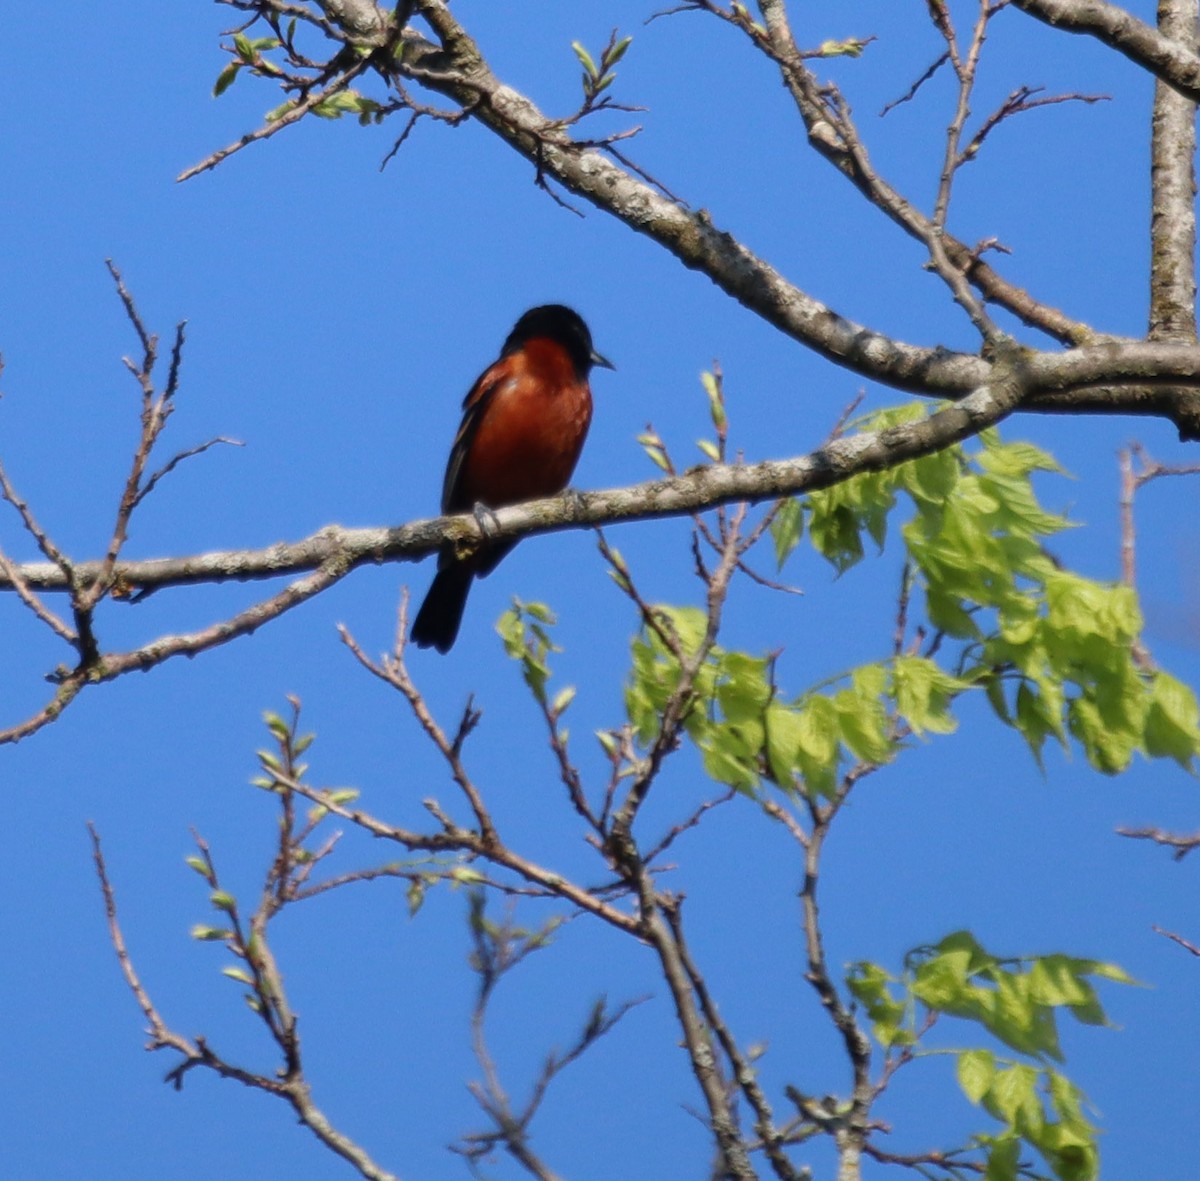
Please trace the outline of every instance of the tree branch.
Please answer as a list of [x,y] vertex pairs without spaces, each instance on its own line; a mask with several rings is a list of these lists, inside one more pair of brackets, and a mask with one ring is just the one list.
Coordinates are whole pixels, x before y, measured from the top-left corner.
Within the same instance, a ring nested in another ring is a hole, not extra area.
[[1191,44],[1182,43],[1144,23],[1120,6],[1101,0],[1012,0],[1013,6],[1054,27],[1070,32],[1093,36],[1172,86],[1193,103],[1200,103],[1200,60]]
[[[170,1049],[180,1055],[182,1059],[165,1077],[179,1090],[189,1070],[199,1067],[288,1101],[298,1117],[329,1149],[347,1161],[368,1181],[400,1181],[395,1175],[383,1169],[355,1142],[337,1130],[312,1100],[310,1089],[300,1069],[298,1047],[287,1031],[278,1031],[272,1026],[272,1032],[289,1065],[272,1077],[247,1070],[217,1055],[203,1038],[188,1039],[170,1029],[160,1015],[137,973],[127,949],[118,920],[114,893],[107,871],[98,831],[89,823],[94,861],[105,905],[109,936],[125,980],[148,1023],[151,1039],[145,1048],[149,1050]],[[263,942],[265,919],[257,933],[255,956],[269,955]],[[269,983],[282,999],[282,983],[276,971]],[[206,855],[209,884],[215,888],[218,883]]]
[[899,388],[947,391],[977,385],[982,378],[977,357],[903,343],[851,321],[798,288],[731,235],[716,228],[706,212],[687,210],[613,163],[603,153],[575,143],[560,122],[548,118],[528,99],[503,83],[494,75],[473,41],[441,0],[420,0],[417,6],[443,44],[440,49],[409,30],[404,39],[403,74],[471,109],[472,116],[564,187],[656,241],[690,268],[700,270],[734,298],[786,334],[855,371]]
[[[1195,199],[1196,99],[1180,93],[1161,78],[1156,82],[1153,108],[1151,146],[1151,233],[1149,338],[1154,339],[1196,340],[1195,285],[1196,232]],[[1195,54],[1197,20],[1200,14],[1198,0],[1158,0],[1159,31],[1182,48]]]
[[[185,557],[118,562],[112,577],[126,591],[277,577],[323,568],[341,577],[359,565],[424,558],[448,541],[461,547],[607,523],[690,514],[737,501],[758,502],[828,487],[863,472],[879,470],[951,446],[1006,418],[1020,402],[1024,379],[1001,375],[996,384],[983,387],[925,419],[888,430],[838,437],[805,457],[748,464],[713,464],[670,479],[588,493],[572,493],[500,509],[490,517],[486,534],[473,514],[422,520],[391,528],[347,528],[331,525],[298,542],[277,544],[261,550],[218,551]],[[31,590],[62,591],[71,589],[62,570],[49,562],[18,565],[15,570]],[[77,578],[88,579],[100,568],[94,561],[76,563]],[[0,570],[0,590],[13,589],[14,581]],[[1191,350],[1197,369],[1200,373],[1200,350]]]

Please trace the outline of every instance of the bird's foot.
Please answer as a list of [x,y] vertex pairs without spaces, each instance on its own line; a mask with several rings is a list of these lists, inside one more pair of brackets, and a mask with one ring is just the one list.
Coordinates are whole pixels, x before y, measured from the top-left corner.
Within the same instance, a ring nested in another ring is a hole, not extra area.
[[570,486],[563,490],[562,495],[569,503],[573,514],[577,515],[581,514],[586,506],[586,497],[584,493],[572,486]]
[[493,538],[498,530],[499,524],[495,511],[482,502],[476,502],[472,510],[472,514],[485,540]]

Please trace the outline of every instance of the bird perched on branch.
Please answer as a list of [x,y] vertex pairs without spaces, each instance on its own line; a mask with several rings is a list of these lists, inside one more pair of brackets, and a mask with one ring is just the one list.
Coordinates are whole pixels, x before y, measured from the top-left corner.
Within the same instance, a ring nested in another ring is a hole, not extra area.
[[[592,402],[588,379],[592,366],[615,367],[594,349],[588,327],[576,312],[559,304],[532,308],[521,316],[505,341],[498,360],[480,375],[465,397],[462,421],[452,447],[444,480],[441,507],[442,515],[499,508],[562,492],[573,473],[591,421]],[[438,558],[438,571],[413,624],[411,635],[416,646],[446,653],[455,642],[472,579],[488,575],[516,543],[512,540],[484,544],[469,555],[457,556],[452,545],[443,545]]]

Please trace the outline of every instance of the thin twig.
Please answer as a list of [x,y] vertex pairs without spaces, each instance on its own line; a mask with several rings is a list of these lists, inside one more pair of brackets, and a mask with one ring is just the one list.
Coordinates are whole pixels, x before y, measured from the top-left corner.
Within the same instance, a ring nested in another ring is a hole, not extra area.
[[220,163],[235,153],[252,144],[267,139],[301,119],[316,107],[346,87],[371,65],[370,58],[364,56],[327,86],[311,95],[271,122],[213,153],[198,163],[186,169],[176,177],[176,182],[183,182],[199,174],[217,167]]
[[1164,929],[1156,925],[1151,929],[1181,946],[1195,956],[1200,957],[1200,947],[1176,933]]
[[339,625],[338,631],[343,641],[363,666],[374,675],[400,692],[404,697],[418,723],[441,753],[449,766],[453,780],[462,792],[475,816],[481,841],[484,849],[501,843],[488,807],[471,779],[461,756],[462,745],[481,715],[468,704],[455,737],[450,739],[434,718],[407,670],[404,660],[407,632],[408,591],[405,587],[399,602],[396,635],[392,653],[377,663],[368,658],[346,628]]
[[1190,835],[1175,834],[1156,827],[1134,828],[1118,827],[1116,832],[1126,838],[1148,840],[1173,850],[1173,859],[1177,861],[1183,860],[1187,855],[1200,846],[1200,832]]
[[223,436],[217,436],[203,443],[178,453],[166,464],[149,476],[133,500],[133,507],[137,507],[153,490],[159,481],[185,460],[204,453],[213,447],[221,444],[239,447],[246,445],[241,441]]
[[892,110],[899,106],[912,100],[923,85],[934,77],[940,68],[950,61],[950,51],[944,51],[928,68],[920,77],[916,79],[903,95],[886,103],[879,113],[880,117],[884,117]]

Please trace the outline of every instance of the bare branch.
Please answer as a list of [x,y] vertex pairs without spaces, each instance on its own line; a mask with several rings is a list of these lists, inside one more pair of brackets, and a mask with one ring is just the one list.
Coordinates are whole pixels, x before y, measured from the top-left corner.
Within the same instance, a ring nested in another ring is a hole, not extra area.
[[244,446],[244,442],[223,436],[217,436],[203,443],[178,453],[166,464],[148,477],[134,499],[132,507],[137,507],[153,490],[159,481],[184,461],[201,454],[218,445],[228,445],[238,447]]
[[[932,251],[945,252],[941,265],[958,269],[970,284],[979,290],[984,300],[1004,307],[1026,323],[1065,343],[1084,344],[1095,336],[1093,330],[1034,298],[1002,277],[970,252],[967,246],[936,225],[876,171],[846,103],[835,86],[819,83],[806,64],[805,57],[794,41],[785,6],[778,0],[759,0],[768,35],[754,42],[775,61],[806,128],[811,146],[828,161],[893,222]],[[990,18],[999,8],[981,4],[982,20]],[[952,64],[958,52],[956,43],[946,49]],[[961,286],[955,292],[957,301],[964,303]],[[943,23],[954,36],[947,17]]]
[[708,1109],[707,1125],[717,1142],[723,1177],[731,1181],[757,1181],[757,1174],[751,1164],[737,1125],[736,1107],[729,1094],[727,1082],[723,1076],[710,1031],[701,1011],[677,943],[661,910],[660,902],[645,871],[637,870],[644,936],[658,954],[661,969],[673,998],[693,1074],[699,1084]]
[[61,618],[44,605],[22,577],[20,567],[11,561],[6,554],[0,551],[0,577],[6,579],[23,603],[45,624],[58,636],[72,646],[77,645],[78,635]]
[[1129,838],[1148,840],[1172,849],[1174,860],[1178,861],[1183,859],[1196,848],[1200,848],[1200,832],[1189,836],[1170,833],[1159,828],[1151,827],[1135,829],[1121,827],[1116,830],[1118,834]]
[[1164,929],[1156,925],[1151,929],[1181,946],[1195,956],[1200,957],[1200,947],[1176,933]]
[[802,1181],[807,1172],[796,1169],[784,1151],[784,1137],[776,1125],[770,1104],[758,1081],[750,1060],[738,1044],[721,1015],[705,979],[691,955],[684,936],[681,905],[677,899],[673,904],[664,908],[684,968],[705,1019],[715,1036],[730,1065],[731,1078],[746,1099],[755,1117],[755,1131],[777,1177],[782,1181]]
[[[1126,586],[1136,589],[1136,533],[1134,510],[1136,494],[1144,486],[1158,478],[1200,474],[1200,464],[1188,465],[1163,465],[1150,458],[1140,444],[1136,443],[1118,453],[1120,476],[1119,509],[1120,528],[1121,580]],[[1141,637],[1134,641],[1133,655],[1143,669],[1150,670],[1155,665],[1143,641]],[[1135,458],[1140,466],[1135,468]]]
[[896,99],[889,101],[880,111],[880,116],[884,117],[892,110],[899,106],[912,100],[923,85],[928,81],[932,79],[940,68],[950,61],[950,55],[947,51],[942,53],[912,85],[903,95]]
[[183,182],[199,174],[214,168],[233,154],[252,144],[266,139],[297,122],[314,109],[348,87],[350,83],[367,70],[371,64],[370,58],[364,56],[355,61],[350,67],[326,86],[303,99],[272,121],[208,156],[203,160],[180,173],[176,178],[176,182]]
[[[1151,131],[1151,230],[1149,335],[1150,339],[1196,340],[1196,213],[1196,100],[1180,93],[1161,78],[1156,82]],[[1197,0],[1159,0],[1159,32],[1181,48],[1195,55],[1197,44],[1196,28],[1200,13]]]
[[[74,573],[73,565],[51,540],[46,532],[40,525],[26,502],[18,494],[9,479],[5,468],[0,463],[0,495],[18,512],[25,530],[34,540],[39,550],[53,565],[61,578],[60,589],[73,589]],[[21,568],[23,578],[25,569]]]
[[[500,509],[491,515],[486,536],[473,514],[418,521],[391,529],[327,527],[305,539],[260,550],[221,551],[178,558],[118,562],[114,579],[128,590],[272,578],[325,565],[338,567],[343,575],[359,565],[418,559],[438,550],[445,540],[463,546],[621,521],[691,514],[723,504],[769,500],[831,486],[864,471],[879,470],[950,446],[1007,417],[1021,398],[1021,388],[1004,383],[980,389],[924,420],[888,430],[840,437],[805,457],[754,464],[707,465],[672,479],[589,493],[572,493]],[[20,574],[34,590],[66,590],[69,586],[60,569],[40,562],[20,565]],[[76,564],[80,579],[94,578],[98,564],[84,561]],[[12,585],[0,575],[0,590]],[[1197,349],[1195,364],[1200,378],[1200,353]]]
[[1105,0],[1011,0],[1013,6],[1056,28],[1095,37],[1172,86],[1193,103],[1200,103],[1200,58],[1188,44],[1182,43],[1135,18],[1128,10]]
[[14,744],[30,736],[55,721],[80,693],[84,686],[83,678],[72,678],[70,682],[59,685],[52,699],[41,709],[23,721],[0,731],[0,745]]
[[482,857],[498,867],[510,870],[523,879],[626,932],[634,932],[639,928],[636,919],[597,897],[594,893],[502,845],[485,847],[477,833],[454,826],[448,819],[442,820],[444,832],[425,833],[390,824],[360,808],[352,808],[333,799],[327,792],[302,782],[284,780],[276,776],[280,783],[373,836],[393,841],[412,851],[463,852]]
[[419,724],[446,760],[453,779],[462,792],[475,816],[482,848],[486,850],[501,842],[489,811],[466,769],[461,753],[465,739],[478,722],[481,715],[468,701],[456,736],[451,740],[434,718],[408,671],[404,661],[404,652],[407,640],[407,617],[408,595],[406,587],[400,598],[396,636],[392,653],[376,663],[367,658],[345,626],[339,626],[339,634],[361,664],[377,677],[399,691],[406,700]]
[[505,975],[536,950],[543,948],[556,920],[531,933],[515,928],[510,915],[499,921],[487,921],[484,914],[484,896],[479,891],[470,897],[470,925],[473,946],[472,965],[479,976],[479,987],[471,1018],[472,1046],[483,1073],[483,1082],[470,1084],[470,1091],[495,1127],[466,1135],[452,1148],[474,1165],[501,1146],[529,1173],[541,1181],[557,1181],[557,1177],[530,1146],[530,1128],[553,1082],[562,1072],[610,1032],[630,1010],[648,998],[637,998],[610,1010],[604,997],[595,1002],[580,1034],[565,1052],[550,1051],[524,1105],[516,1110],[500,1080],[499,1071],[489,1047],[486,1032],[490,999]]
[[154,1049],[166,1047],[176,1050],[187,1059],[198,1059],[202,1056],[195,1044],[173,1033],[161,1018],[140,980],[130,957],[118,920],[115,895],[108,875],[99,833],[93,823],[88,822],[87,827],[92,842],[93,858],[103,897],[110,940],[118,959],[122,974],[139,1007],[147,1020],[152,1040],[147,1048]]
[[1111,95],[1070,93],[1034,98],[1045,88],[1039,87],[1021,86],[1012,92],[1002,104],[992,114],[988,116],[959,156],[958,163],[962,165],[975,159],[987,136],[1002,122],[1016,115],[1042,107],[1070,102],[1080,102],[1088,105],[1111,100]]
[[411,33],[406,36],[402,71],[415,80],[464,104],[475,102],[474,117],[561,185],[648,235],[690,267],[701,270],[765,320],[828,357],[888,384],[940,385],[973,368],[975,359],[897,342],[843,317],[785,280],[782,275],[730,235],[717,229],[705,211],[688,212],[596,151],[581,150],[565,130],[496,77],[461,24],[442,0],[420,0],[418,8],[442,42],[441,50]]
[[647,866],[654,866],[655,862],[671,847],[680,836],[697,826],[708,812],[736,798],[737,792],[732,787],[721,795],[703,802],[685,819],[675,824],[654,846],[644,853],[643,858]]
[[[266,910],[256,915],[253,951],[243,943],[243,958],[254,970],[259,1000],[268,1011],[261,1013],[285,1056],[286,1066],[275,1078],[243,1069],[214,1052],[204,1038],[187,1039],[169,1028],[158,1012],[135,969],[118,922],[114,892],[109,879],[97,830],[89,823],[93,856],[104,900],[110,938],[123,975],[150,1027],[148,1050],[172,1049],[182,1057],[165,1078],[179,1090],[188,1071],[200,1067],[287,1101],[299,1118],[328,1148],[351,1164],[368,1181],[399,1181],[394,1175],[381,1168],[359,1145],[336,1129],[314,1102],[301,1069],[298,1044],[291,1021],[281,1025],[275,1017],[286,1010],[281,979],[265,942]],[[208,866],[210,886],[218,886],[206,845],[199,844]]]

